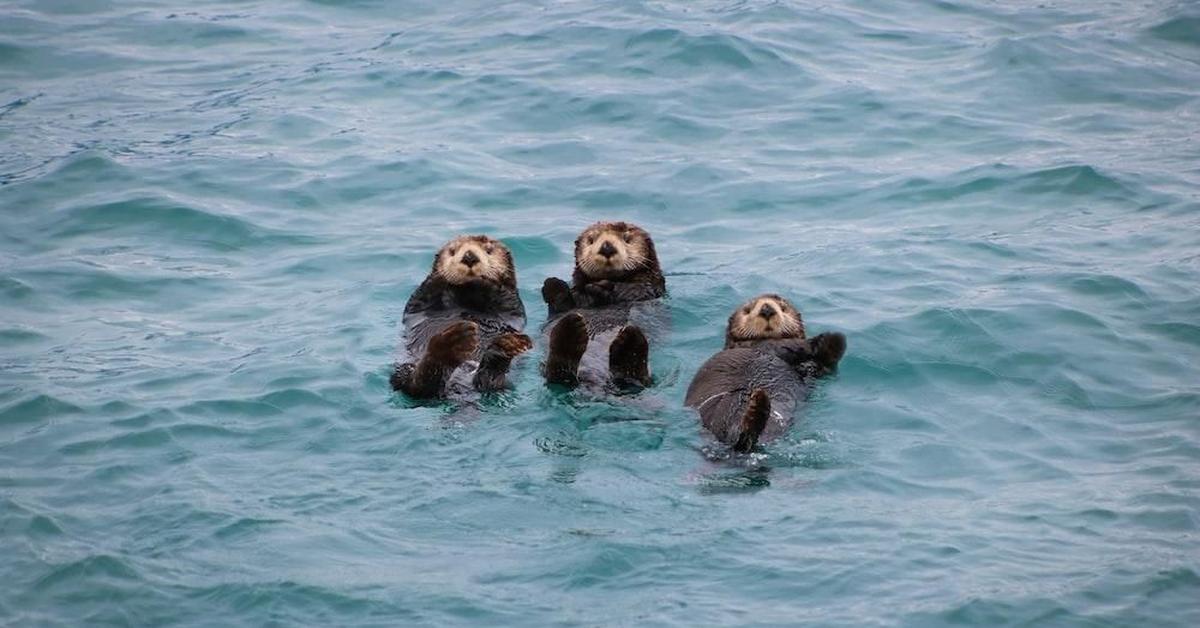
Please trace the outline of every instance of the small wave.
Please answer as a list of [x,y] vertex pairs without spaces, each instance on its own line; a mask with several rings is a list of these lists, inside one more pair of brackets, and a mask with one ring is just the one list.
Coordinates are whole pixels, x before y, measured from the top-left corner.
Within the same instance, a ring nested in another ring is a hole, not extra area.
[[[38,93],[31,96],[18,98],[0,106],[0,120],[17,110],[30,104],[44,94]],[[0,60],[3,55],[4,44],[0,44]],[[4,62],[1,59],[0,64]]]
[[200,600],[217,615],[228,609],[230,613],[221,624],[236,624],[250,612],[268,613],[264,616],[288,624],[303,624],[311,622],[314,617],[387,617],[387,624],[407,624],[428,621],[417,612],[389,602],[344,593],[332,588],[284,580],[276,581],[227,583],[188,591],[188,597]]
[[64,534],[64,530],[56,519],[52,515],[25,506],[8,498],[0,498],[0,530],[14,530],[23,529],[33,537],[56,537]]
[[112,580],[133,581],[140,580],[141,576],[137,570],[127,562],[111,554],[99,554],[53,567],[50,572],[38,579],[34,586],[34,590],[46,590],[77,581]]
[[32,344],[52,340],[49,337],[30,329],[24,328],[9,328],[5,329],[0,329],[0,343],[4,343],[8,346],[17,346],[23,344]]
[[1164,40],[1194,46],[1200,46],[1200,17],[1194,16],[1182,16],[1171,19],[1149,28],[1147,32],[1154,37]]
[[597,159],[596,153],[583,142],[550,142],[529,146],[511,147],[498,152],[500,156],[515,163],[531,166],[559,168],[594,163]]
[[252,538],[267,529],[285,522],[281,519],[269,519],[242,517],[221,527],[212,533],[214,537],[225,542],[233,539]]
[[1200,346],[1200,325],[1179,321],[1165,321],[1165,322],[1146,323],[1143,328],[1165,337],[1178,342],[1195,346]]
[[801,72],[798,68],[764,45],[754,43],[742,37],[726,34],[693,35],[677,29],[663,28],[650,30],[634,35],[627,40],[624,47],[628,55],[639,62],[637,67],[656,74],[670,68],[697,68],[717,71],[736,70],[757,72],[768,71],[784,71]]
[[1114,177],[1103,174],[1096,168],[1086,165],[1061,166],[1025,172],[1003,163],[989,166],[969,169],[938,180],[917,177],[904,181],[897,190],[886,195],[883,200],[920,204],[951,201],[986,194],[990,197],[999,192],[1006,192],[1018,195],[1035,195],[1058,194],[1070,197],[1090,196],[1098,198],[1112,198],[1129,199],[1135,197],[1135,192]]
[[9,277],[0,277],[0,291],[6,298],[14,301],[31,296],[34,292],[33,288],[27,284],[15,278]]
[[104,233],[118,233],[133,237],[166,237],[177,242],[196,244],[222,252],[278,243],[296,244],[305,243],[309,239],[271,230],[256,225],[244,219],[187,206],[156,197],[139,197],[128,200],[81,207],[70,210],[49,228],[49,236],[55,238],[67,238]]
[[70,443],[60,447],[59,451],[65,455],[76,455],[89,454],[100,450],[119,449],[151,449],[160,447],[174,441],[169,430],[165,428],[153,428],[146,430],[141,430],[125,433],[109,438],[92,439]]
[[14,404],[0,411],[0,425],[37,422],[53,418],[82,413],[84,410],[80,407],[48,395],[41,394]]
[[1135,57],[1105,53],[1060,35],[1050,34],[1015,35],[994,40],[975,59],[975,66],[968,83],[979,88],[990,98],[999,94],[1000,90],[1036,94],[1039,99],[1070,104],[1092,104],[1119,105],[1156,111],[1172,109],[1193,100],[1191,94],[1178,90],[1176,77],[1155,64],[1143,64]]
[[1142,303],[1149,300],[1149,296],[1135,281],[1109,274],[1091,274],[1070,279],[1068,284],[1071,289],[1081,294],[1100,297],[1118,297],[1135,302]]

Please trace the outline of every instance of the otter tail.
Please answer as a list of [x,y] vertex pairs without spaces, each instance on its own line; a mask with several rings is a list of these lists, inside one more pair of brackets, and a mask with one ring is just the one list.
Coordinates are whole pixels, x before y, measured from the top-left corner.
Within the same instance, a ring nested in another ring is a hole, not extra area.
[[771,414],[771,402],[766,390],[762,388],[756,388],[751,395],[749,402],[740,420],[738,437],[732,446],[733,450],[740,453],[749,453],[757,444],[758,440],[766,426]]

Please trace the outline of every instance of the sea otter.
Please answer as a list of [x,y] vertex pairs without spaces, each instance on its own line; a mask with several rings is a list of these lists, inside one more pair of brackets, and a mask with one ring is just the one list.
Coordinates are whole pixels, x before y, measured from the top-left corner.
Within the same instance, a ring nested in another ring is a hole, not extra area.
[[724,349],[713,356],[702,366],[689,386],[685,403],[700,413],[704,427],[718,439],[740,453],[750,452],[760,440],[775,439],[787,430],[795,408],[814,378],[832,371],[845,353],[846,341],[842,333],[825,333],[806,339],[801,313],[789,302],[777,294],[764,294],[751,299],[736,309],[729,318]]
[[649,343],[644,327],[653,333],[665,325],[666,310],[661,298],[666,295],[666,287],[653,240],[644,229],[627,222],[598,222],[586,228],[575,241],[575,266],[570,286],[558,277],[545,280],[541,293],[548,307],[549,350],[542,370],[547,382],[573,387],[582,383],[625,390],[650,386]]
[[435,256],[431,272],[409,299],[404,310],[403,322],[406,332],[407,362],[398,363],[391,378],[392,387],[415,398],[446,397],[454,390],[464,388],[484,392],[499,390],[506,386],[507,374],[513,358],[533,347],[531,339],[522,333],[526,322],[525,309],[517,291],[515,270],[511,253],[504,244],[487,236],[471,235],[458,237],[443,245]]

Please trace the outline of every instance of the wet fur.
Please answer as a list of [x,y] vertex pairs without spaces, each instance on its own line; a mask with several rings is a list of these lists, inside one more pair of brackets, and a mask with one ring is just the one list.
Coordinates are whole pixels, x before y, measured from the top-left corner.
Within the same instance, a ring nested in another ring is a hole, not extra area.
[[[507,386],[507,374],[514,358],[532,347],[532,340],[522,333],[526,320],[524,306],[519,297],[511,252],[501,243],[485,236],[462,236],[447,243],[436,253],[430,273],[409,299],[404,312],[406,350],[411,361],[397,365],[391,379],[392,387],[415,398],[440,398],[449,395],[448,386],[454,373],[464,365],[472,366],[471,388],[480,392],[499,390]],[[469,267],[462,261],[469,251],[476,258]]]
[[645,331],[632,321],[634,309],[640,304],[652,302],[666,295],[666,287],[653,240],[647,232],[633,224],[622,222],[603,222],[588,226],[575,241],[575,266],[570,284],[558,278],[547,278],[542,289],[543,299],[548,307],[550,345],[543,371],[548,383],[575,386],[580,383],[579,369],[589,345],[601,338],[608,342],[606,363],[599,367],[606,372],[594,374],[609,385],[619,389],[634,389],[651,385],[651,377],[648,364],[649,344]]
[[702,365],[690,385],[684,402],[698,411],[704,427],[720,441],[743,453],[751,451],[761,442],[777,438],[789,427],[794,410],[809,388],[813,379],[833,371],[844,354],[846,346],[845,337],[839,333],[824,333],[810,339],[804,337],[803,326],[786,333],[765,332],[761,338],[742,333],[746,306],[752,306],[749,315],[758,315],[759,305],[764,298],[776,306],[786,305],[800,322],[799,312],[779,295],[763,295],[752,299],[735,310],[727,325],[726,346]]

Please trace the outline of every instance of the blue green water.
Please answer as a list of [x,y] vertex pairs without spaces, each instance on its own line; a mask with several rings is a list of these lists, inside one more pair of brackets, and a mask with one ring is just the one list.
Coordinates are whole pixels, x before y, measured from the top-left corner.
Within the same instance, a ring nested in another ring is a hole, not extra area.
[[[15,626],[176,625],[899,625],[1200,626],[1200,10],[1194,2],[987,1],[715,2],[190,2],[28,0],[0,3],[0,566],[0,624]],[[573,235],[597,218],[634,220],[655,234],[671,292],[673,336],[653,349],[656,388],[624,404],[549,393],[537,380],[538,348],[516,368],[516,388],[477,411],[417,405],[388,391],[401,311],[440,243],[461,232],[491,232],[513,247],[533,331],[546,318],[537,293],[543,277],[569,274]],[[787,438],[747,462],[711,462],[695,415],[680,405],[695,368],[720,345],[725,317],[736,303],[761,291],[780,291],[803,309],[810,332],[844,331],[850,347],[839,374],[821,382]]]

